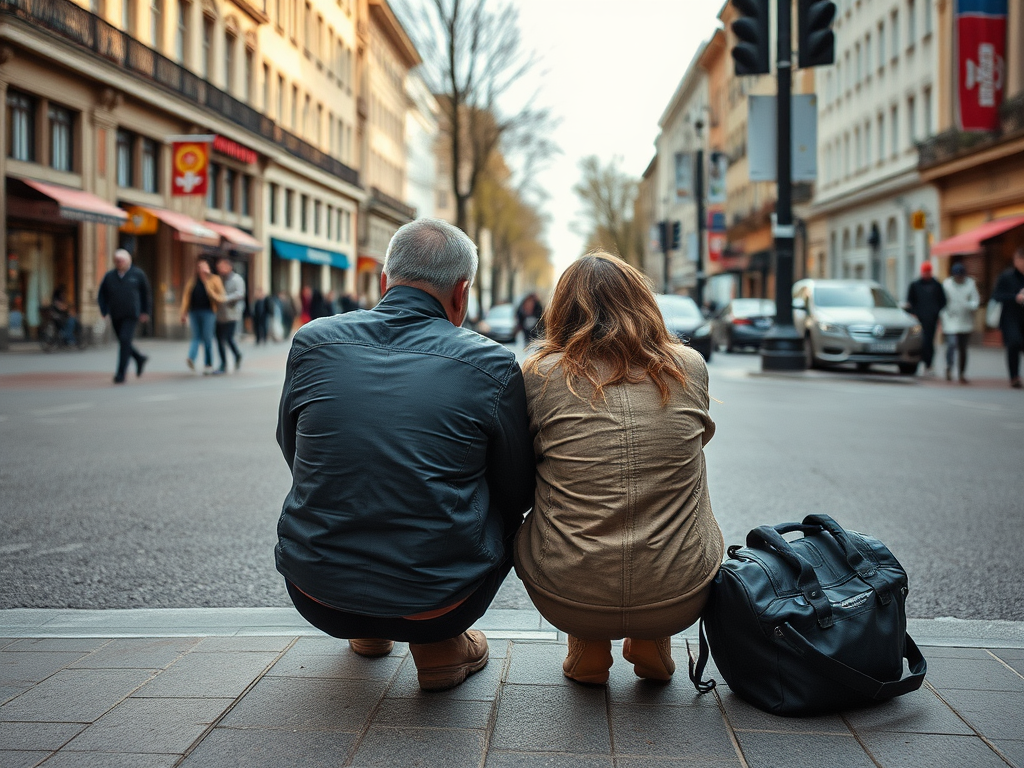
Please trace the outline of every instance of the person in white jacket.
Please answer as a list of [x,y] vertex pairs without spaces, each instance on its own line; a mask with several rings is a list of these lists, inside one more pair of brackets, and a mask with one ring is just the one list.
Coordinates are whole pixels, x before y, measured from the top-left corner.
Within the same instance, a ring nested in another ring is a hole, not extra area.
[[975,326],[975,314],[980,302],[979,294],[974,280],[967,276],[964,264],[959,263],[952,265],[951,276],[942,281],[947,304],[941,313],[942,327],[946,343],[946,380],[952,380],[954,361],[959,356],[958,372],[960,384],[967,384],[966,372],[968,343]]

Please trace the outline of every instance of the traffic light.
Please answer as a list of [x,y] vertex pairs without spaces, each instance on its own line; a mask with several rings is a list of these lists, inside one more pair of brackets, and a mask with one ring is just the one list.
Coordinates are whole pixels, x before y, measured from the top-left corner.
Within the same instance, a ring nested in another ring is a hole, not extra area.
[[678,250],[680,247],[681,225],[679,221],[672,222],[671,237],[671,246],[672,250]]
[[735,66],[736,76],[766,74],[770,72],[770,34],[769,11],[770,0],[732,0],[732,4],[741,16],[732,22],[731,29],[739,40],[731,52]]
[[658,221],[659,235],[659,240],[662,253],[668,253],[669,249],[669,230],[667,221]]
[[798,13],[798,64],[800,68],[806,68],[833,64],[835,59],[835,43],[831,25],[836,13],[836,4],[830,0],[799,0]]

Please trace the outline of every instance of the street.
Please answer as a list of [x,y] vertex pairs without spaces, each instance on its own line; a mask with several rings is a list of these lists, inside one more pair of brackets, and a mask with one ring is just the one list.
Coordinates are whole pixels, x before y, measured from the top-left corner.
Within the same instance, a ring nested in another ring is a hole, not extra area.
[[[273,436],[287,346],[254,347],[246,341],[242,371],[223,377],[195,377],[184,368],[184,343],[144,340],[139,344],[152,358],[144,376],[116,389],[109,384],[116,354],[113,346],[46,356],[25,350],[0,357],[0,607],[101,608],[290,606],[273,561],[276,521],[290,478]],[[940,381],[921,382],[890,375],[810,374],[802,378],[761,376],[758,356],[716,354],[709,367],[717,434],[706,449],[713,507],[729,545],[740,543],[755,525],[796,520],[811,512],[826,512],[846,527],[880,537],[904,564],[910,577],[910,616],[1024,620],[1024,577],[1017,566],[1024,543],[1021,470],[1024,400],[1001,381],[1001,350],[972,350],[974,367],[992,372],[990,382],[963,387]],[[528,608],[529,599],[513,575],[500,591],[495,608]]]

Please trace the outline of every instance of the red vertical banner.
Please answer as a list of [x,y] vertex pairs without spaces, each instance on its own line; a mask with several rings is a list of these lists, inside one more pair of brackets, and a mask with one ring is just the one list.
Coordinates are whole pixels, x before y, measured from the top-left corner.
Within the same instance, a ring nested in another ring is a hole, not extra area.
[[958,84],[959,124],[963,131],[991,131],[999,128],[999,110],[1004,95],[1007,12],[1007,0],[956,0],[956,17]]
[[201,140],[197,141],[172,141],[172,196],[206,195],[208,186],[209,153],[210,145],[208,141]]

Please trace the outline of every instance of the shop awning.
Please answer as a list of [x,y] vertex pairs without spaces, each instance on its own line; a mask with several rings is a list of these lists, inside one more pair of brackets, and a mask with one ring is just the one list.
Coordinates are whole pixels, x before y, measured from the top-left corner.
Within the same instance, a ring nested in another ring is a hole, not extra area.
[[174,239],[181,242],[215,247],[220,245],[221,235],[217,232],[183,213],[149,206],[131,206],[127,209],[130,219],[120,230],[130,234],[152,234],[155,230],[155,222],[159,221],[172,229]]
[[357,272],[376,272],[383,265],[377,258],[361,255],[357,259]]
[[204,225],[221,235],[226,244],[226,249],[239,252],[250,253],[258,252],[263,250],[262,244],[252,236],[242,230],[232,226],[207,221]]
[[945,256],[975,254],[981,251],[983,243],[988,240],[1003,234],[1014,228],[1024,225],[1024,216],[1011,216],[987,222],[974,229],[939,242],[932,246],[930,252],[934,256]]
[[127,220],[127,215],[123,210],[91,193],[79,189],[28,179],[20,179],[21,182],[57,203],[61,217],[71,220],[116,225],[120,225]]
[[348,257],[341,253],[271,238],[272,251],[281,259],[299,261],[314,264],[326,264],[341,269],[347,269],[349,265]]

